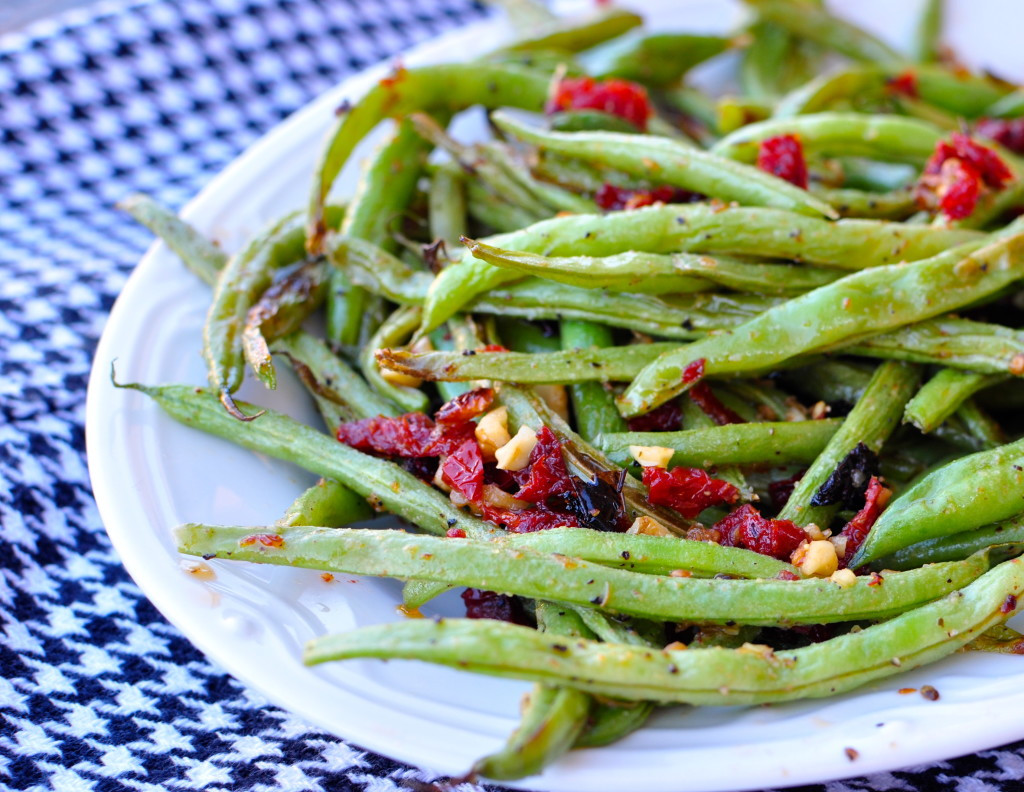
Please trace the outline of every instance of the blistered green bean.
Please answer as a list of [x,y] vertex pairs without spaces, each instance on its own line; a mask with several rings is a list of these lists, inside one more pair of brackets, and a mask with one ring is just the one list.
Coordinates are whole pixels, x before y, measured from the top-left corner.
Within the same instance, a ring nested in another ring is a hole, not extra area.
[[1006,381],[1008,375],[998,374],[983,374],[967,371],[945,368],[935,374],[906,405],[904,421],[912,424],[923,432],[931,432],[958,409],[968,399],[981,389]]

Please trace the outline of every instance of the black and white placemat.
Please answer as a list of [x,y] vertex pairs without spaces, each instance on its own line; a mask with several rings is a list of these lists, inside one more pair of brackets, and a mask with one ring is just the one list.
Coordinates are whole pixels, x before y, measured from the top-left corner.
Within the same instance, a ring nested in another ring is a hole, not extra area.
[[[83,419],[86,383],[93,351],[111,305],[151,237],[112,208],[115,200],[140,189],[179,207],[258,136],[337,81],[381,58],[483,15],[469,0],[155,0],[148,2],[106,2],[0,39],[0,789],[66,792],[236,790],[395,792],[420,788],[433,777],[347,744],[278,709],[210,663],[151,606],[122,568],[97,515],[85,466]],[[1018,745],[928,767],[803,789],[987,792],[1024,789],[1024,747]]]

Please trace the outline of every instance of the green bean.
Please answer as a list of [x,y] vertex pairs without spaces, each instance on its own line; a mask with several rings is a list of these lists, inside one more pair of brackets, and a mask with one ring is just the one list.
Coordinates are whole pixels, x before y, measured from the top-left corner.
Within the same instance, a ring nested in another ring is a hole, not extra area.
[[1005,443],[1007,439],[1002,429],[996,421],[981,408],[973,398],[968,398],[959,408],[956,412],[956,416],[964,425],[968,433],[974,437],[980,449],[990,449],[995,448]]
[[523,208],[505,199],[474,179],[467,183],[467,193],[468,211],[471,218],[498,233],[512,232],[545,219],[551,213],[538,214]]
[[375,390],[408,412],[425,412],[429,405],[429,397],[416,387],[390,383],[381,373],[375,358],[377,350],[399,344],[407,340],[419,324],[421,313],[419,307],[403,307],[394,311],[360,353],[360,367],[365,378]]
[[[453,319],[443,327],[432,332],[429,337],[435,349],[443,351],[456,351],[461,352],[474,349],[483,344],[475,337],[469,340],[471,335],[469,326],[472,320],[464,319]],[[447,402],[472,389],[468,383],[462,382],[438,382],[436,386],[439,394],[443,401]]]
[[526,275],[533,275],[584,288],[599,288],[653,294],[678,294],[710,290],[715,284],[735,290],[777,294],[813,289],[838,279],[842,273],[827,269],[783,264],[752,262],[727,256],[715,257],[687,253],[663,254],[630,251],[606,257],[580,256],[544,256],[533,253],[507,250],[474,240],[464,239],[464,243],[475,258]]
[[716,127],[722,135],[727,135],[748,124],[762,121],[771,115],[771,107],[759,101],[730,95],[727,95],[719,98],[716,104]]
[[[687,398],[681,400],[682,425],[689,431],[706,431],[720,428],[715,420],[691,399]],[[715,477],[728,482],[739,490],[737,502],[750,501],[753,497],[753,491],[740,467],[734,464],[713,465]],[[711,449],[706,447],[702,449],[705,455],[700,466],[707,460],[707,454]],[[638,463],[629,466],[631,471],[636,476]],[[750,410],[751,415],[740,415],[745,420],[754,418],[753,410]],[[720,389],[711,392],[717,398],[723,394]],[[655,436],[661,433],[640,433],[650,436]],[[729,403],[727,408],[736,408],[735,403]],[[704,518],[712,523],[721,517],[710,519]],[[651,445],[657,445],[657,441],[652,441]],[[673,454],[670,465],[677,454]],[[724,511],[720,516],[725,517]]]
[[656,646],[661,647],[664,643],[664,624],[642,620],[630,619],[628,623],[616,619],[592,607],[575,606],[570,606],[585,625],[601,640],[606,642],[639,646]]
[[313,568],[338,573],[424,579],[583,606],[597,605],[613,613],[669,621],[754,624],[816,624],[893,616],[958,589],[988,569],[986,556],[887,575],[883,586],[871,586],[865,577],[846,589],[823,579],[761,580],[674,577],[643,574],[597,565],[579,559],[543,554],[494,542],[458,541],[391,530],[298,527],[274,528],[282,540],[279,547],[245,542],[248,537],[268,532],[263,527],[186,524],[175,529],[179,551],[191,555]]
[[629,446],[659,446],[675,450],[669,466],[698,467],[704,468],[727,465],[810,463],[818,456],[841,425],[841,419],[823,419],[811,421],[742,423],[669,432],[630,432],[600,435],[595,442],[615,463],[624,465],[631,461]]
[[453,167],[438,167],[432,171],[428,196],[428,219],[431,239],[442,240],[451,251],[455,250],[461,236],[467,232],[465,181],[462,171]]
[[227,255],[216,245],[179,217],[171,210],[144,194],[136,193],[118,202],[117,206],[164,241],[189,269],[207,284],[212,286],[228,260]]
[[962,560],[977,552],[991,549],[993,554],[1001,552],[1017,555],[1024,549],[1024,514],[1019,514],[996,524],[947,536],[937,537],[912,544],[873,562],[871,566],[880,569],[906,570],[937,562]]
[[982,374],[945,368],[935,374],[906,405],[903,422],[911,423],[921,431],[926,433],[932,431],[957,410],[964,402],[981,389],[1006,381],[1008,375],[996,374]]
[[[402,412],[399,407],[373,389],[353,370],[329,349],[323,341],[303,331],[299,331],[288,336],[275,340],[274,354],[283,354],[288,358],[299,377],[314,396],[341,406],[348,420],[384,416],[397,416]],[[335,423],[330,428],[337,428]]]
[[[536,774],[572,747],[586,727],[594,704],[590,696],[570,688],[537,685],[525,699],[519,726],[499,751],[476,762],[471,772],[490,778],[501,780]],[[536,602],[536,611],[539,628],[547,634],[592,637],[592,633],[581,623],[567,630],[567,625],[579,619],[570,620],[565,609],[547,602]]]
[[666,87],[678,81],[692,68],[734,46],[735,40],[727,37],[684,33],[669,33],[653,34],[635,30],[582,53],[578,59],[586,72],[599,79],[617,78],[629,80],[653,87]]
[[327,293],[329,273],[323,261],[314,260],[299,263],[283,271],[248,311],[241,337],[241,342],[244,356],[250,367],[265,386],[271,389],[276,389],[276,375],[271,356],[270,341],[299,329],[304,321],[324,300]]
[[882,358],[892,358],[924,363],[939,363],[947,367],[991,375],[1020,374],[1024,369],[1024,334],[1006,327],[953,317],[940,317],[864,339],[842,349],[847,353]]
[[1014,118],[1024,115],[1024,90],[1017,89],[992,102],[992,104],[986,108],[982,115],[991,117],[1002,118]]
[[316,170],[310,197],[308,247],[311,252],[320,252],[325,231],[323,207],[334,181],[358,142],[387,117],[399,117],[416,111],[455,112],[477,104],[492,107],[508,106],[537,111],[542,110],[547,94],[549,81],[546,75],[527,68],[478,62],[468,69],[465,64],[443,64],[412,69],[400,68],[376,85],[353,106],[344,106],[333,129],[329,133]]
[[558,184],[580,193],[596,194],[606,183],[626,189],[649,189],[653,186],[649,181],[615,169],[598,166],[578,160],[538,151],[532,170],[538,177]]
[[1024,652],[1024,635],[1004,624],[995,626],[987,630],[961,649],[961,651],[977,651],[1018,655]]
[[549,119],[550,128],[556,132],[607,131],[631,134],[639,134],[642,130],[630,121],[619,116],[596,110],[571,110],[552,114]]
[[554,25],[560,18],[545,6],[534,0],[487,0],[484,5],[494,6],[504,11],[517,34],[525,34],[539,26]]
[[916,199],[911,188],[903,188],[883,193],[847,188],[827,188],[812,186],[811,190],[817,197],[833,206],[841,217],[895,220],[906,220],[918,210]]
[[773,118],[744,126],[722,139],[712,148],[712,152],[726,158],[743,162],[754,162],[757,158],[760,142],[781,135],[797,135],[806,152],[827,156],[839,154],[923,165],[933,152],[936,144],[943,137],[943,130],[925,122],[901,116],[830,112],[781,118]]
[[647,701],[612,703],[606,698],[603,703],[592,712],[590,721],[584,731],[578,738],[574,746],[578,748],[591,747],[601,747],[614,743],[640,728],[648,719],[656,707],[656,703]]
[[724,649],[655,651],[581,640],[559,642],[531,629],[492,620],[415,620],[370,627],[317,639],[307,644],[304,659],[309,664],[356,657],[409,658],[456,666],[466,670],[565,685],[601,695],[703,705],[741,705],[831,696],[946,656],[992,626],[1008,619],[1016,608],[1005,606],[1024,591],[1024,572],[1020,563],[1010,560],[960,591],[883,623],[803,648],[778,652]]
[[417,305],[422,303],[433,279],[431,274],[423,270],[414,269],[376,245],[366,241],[341,235],[330,235],[326,241],[325,255],[332,265],[342,271],[351,282],[376,294],[403,305]]
[[797,483],[778,518],[791,520],[802,526],[813,523],[827,529],[836,509],[833,505],[814,505],[814,497],[843,459],[861,443],[877,454],[898,425],[905,406],[916,390],[920,377],[919,366],[897,362],[886,362],[878,367],[858,401],[826,446]]
[[1024,441],[1020,441],[960,458],[933,472],[892,501],[876,522],[850,564],[851,567],[862,565],[907,546],[928,539],[960,533],[1003,520],[1024,511]]
[[[955,72],[941,66],[917,66],[900,70],[875,66],[856,66],[839,72],[822,75],[795,90],[781,100],[776,108],[775,115],[781,117],[821,112],[833,105],[848,99],[882,99],[887,97],[889,83],[895,78],[905,75],[912,76],[916,91],[922,102],[953,114],[972,118],[982,115],[991,115],[989,107],[1008,91],[989,80],[964,72]],[[902,102],[907,97],[898,97]]]
[[[708,129],[703,134],[712,143],[715,137],[710,132],[717,132],[717,123],[718,117],[715,103],[705,94],[697,89],[684,85],[664,91],[662,98],[673,110],[684,115],[685,119]],[[546,158],[542,156],[542,161]]]
[[[343,235],[367,240],[386,249],[391,246],[392,227],[396,220],[406,209],[414,193],[431,145],[421,137],[407,118],[398,122],[394,132],[367,161],[360,181],[352,198],[341,229]],[[327,302],[327,338],[353,354],[356,346],[377,328],[371,325],[364,329],[367,318],[382,314],[381,306],[372,304],[375,300],[362,289],[348,284],[341,270],[334,269],[331,273],[331,298]]]
[[728,400],[740,400],[741,404],[747,406],[752,415],[749,420],[758,422],[782,420],[789,422],[802,422],[806,416],[793,417],[795,412],[799,413],[803,411],[793,397],[786,394],[766,380],[730,380],[720,384],[719,390],[724,392]]
[[[914,166],[903,163],[896,163],[853,157],[842,157],[835,160],[842,170],[842,187],[877,192],[883,192],[912,187],[919,174],[919,169]],[[922,220],[916,221],[911,216],[907,222],[930,222],[930,217],[922,213]]]
[[[601,383],[592,381],[570,385],[569,390],[577,431],[586,440],[592,442],[596,436],[604,432],[625,431],[627,427],[617,410],[612,396]],[[568,320],[561,323],[561,344],[565,351],[609,348],[613,343],[612,332],[606,327],[597,323]]]
[[[508,145],[491,142],[480,145],[479,150],[482,156],[504,171],[517,185],[528,193],[542,205],[547,211],[545,216],[558,212],[584,213],[597,211],[598,207],[594,201],[579,195],[561,186],[539,180],[531,174],[525,162],[518,161]],[[507,193],[504,197],[508,199]]]
[[589,49],[611,39],[615,38],[641,25],[643,21],[641,17],[624,9],[613,7],[606,7],[584,16],[555,19],[547,26],[531,30],[529,38],[518,41],[504,47],[501,51],[540,51],[549,50],[573,53]]
[[741,548],[727,547],[710,542],[688,540],[680,537],[637,535],[590,531],[578,528],[554,528],[533,533],[509,535],[495,540],[513,548],[524,548],[540,553],[548,553],[577,558],[604,566],[624,568],[637,572],[666,575],[680,569],[707,576],[722,574],[745,578],[772,578],[783,572],[799,575],[798,570],[788,563]]
[[1024,233],[979,248],[975,242],[912,264],[878,267],[849,275],[843,279],[775,306],[731,333],[709,337],[662,356],[640,373],[619,400],[620,411],[627,417],[647,412],[688,387],[681,377],[686,366],[703,359],[705,374],[721,374],[767,368],[799,354],[824,350],[863,335],[874,334],[942,314],[990,295],[1023,276],[1024,264],[1018,263],[1024,246]]
[[642,137],[609,132],[589,132],[569,133],[545,132],[521,123],[506,113],[499,111],[492,114],[492,120],[502,130],[541,149],[611,166],[639,176],[649,176],[653,170],[663,183],[745,205],[771,207],[813,216],[835,217],[835,213],[830,207],[813,198],[804,190],[763,171],[724,159],[695,148],[686,147],[671,139],[652,136]]
[[[979,232],[869,220],[843,220],[831,222],[787,212],[760,208],[722,208],[695,204],[683,206],[665,205],[605,214],[558,217],[483,240],[494,246],[550,256],[608,256],[630,250],[655,253],[688,252],[735,254],[785,258],[847,269],[857,269],[932,256],[957,244],[984,237]],[[425,306],[422,334],[437,327],[476,296],[522,276],[475,259],[467,251],[459,261],[442,271],[431,285]]]
[[274,525],[281,526],[314,525],[322,527],[340,527],[373,517],[373,511],[366,501],[350,489],[334,480],[323,478],[302,492],[288,508],[286,512]]
[[244,377],[245,363],[241,337],[249,309],[271,282],[274,270],[303,257],[304,231],[300,217],[289,215],[252,241],[243,251],[231,257],[218,276],[203,330],[203,352],[210,384],[220,395],[221,403],[232,416],[242,421],[251,420],[235,405],[232,395],[240,386]]
[[[210,390],[183,385],[148,386],[134,383],[118,386],[139,391],[154,399],[165,412],[179,422],[230,441],[240,446],[296,465],[320,476],[334,479],[392,513],[431,533],[443,535],[452,527],[462,528],[468,536],[483,537],[493,534],[497,528],[454,507],[446,496],[396,465],[355,450],[280,413],[266,409],[257,422],[240,423],[217,408],[217,395]],[[253,405],[243,404],[244,409]]]
[[933,62],[939,60],[941,39],[943,23],[943,0],[925,0],[924,6],[919,16],[915,27],[912,53],[914,60],[920,63]]
[[871,63],[903,63],[906,59],[882,41],[860,28],[833,15],[823,8],[792,0],[744,0],[755,9],[761,19],[778,24],[794,35],[809,39],[855,60]]
[[794,389],[798,392],[830,403],[843,402],[853,405],[860,397],[871,377],[873,369],[850,361],[830,360],[821,360],[808,365],[781,372],[781,380],[786,386]]
[[752,40],[744,51],[739,70],[739,81],[745,95],[760,101],[772,100],[779,94],[783,92],[787,66],[793,53],[794,40],[784,28],[774,23],[759,20],[748,30]]

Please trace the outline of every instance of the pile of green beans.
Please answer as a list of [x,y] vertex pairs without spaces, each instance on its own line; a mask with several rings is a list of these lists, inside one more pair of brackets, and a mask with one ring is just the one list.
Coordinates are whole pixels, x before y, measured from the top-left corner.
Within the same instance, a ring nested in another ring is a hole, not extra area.
[[[213,292],[202,341],[209,386],[129,384],[183,424],[309,471],[318,480],[264,526],[181,525],[175,534],[180,552],[216,560],[284,565],[403,581],[403,607],[439,618],[399,621],[316,639],[305,650],[308,663],[359,657],[417,659],[536,682],[509,742],[474,764],[471,774],[506,780],[536,774],[576,747],[606,745],[641,727],[656,707],[677,704],[738,706],[830,696],[946,656],[965,645],[995,651],[1007,643],[998,629],[1024,589],[1024,422],[1018,418],[1024,372],[1024,324],[1018,319],[1024,251],[1024,159],[972,131],[981,119],[1024,117],[1023,90],[949,64],[941,55],[942,2],[927,1],[906,54],[832,14],[817,0],[748,0],[750,22],[726,35],[646,31],[638,14],[606,6],[582,18],[560,19],[530,0],[502,0],[522,36],[474,63],[402,68],[339,110],[315,168],[308,206],[279,219],[230,254],[146,196],[130,196],[120,206],[158,235]],[[424,427],[442,404],[493,387],[491,413],[467,437],[522,436],[550,430],[574,488],[534,505],[514,497],[518,487],[486,466],[487,495],[469,505],[429,463],[360,451],[336,441],[338,425],[372,418]],[[929,203],[923,169],[958,129],[1002,159],[1010,175],[1004,187],[983,186],[974,212],[953,222]],[[268,389],[294,375],[317,406],[325,432],[234,397],[247,374]],[[434,597],[454,586],[493,592],[523,614],[528,626],[442,616]],[[572,79],[590,90],[631,81],[648,96],[647,118],[614,114],[615,103],[549,107]],[[719,479],[730,495],[693,516],[655,497],[651,460],[676,482]],[[381,123],[392,125],[344,206],[327,202],[357,144]],[[692,68],[737,51],[739,94],[710,96],[688,82]],[[495,140],[460,141],[448,127],[455,115],[474,106],[486,110]],[[777,550],[733,529],[740,509],[757,531],[795,531],[797,550]],[[567,522],[535,533],[515,533],[516,520],[493,515],[539,508]],[[780,144],[797,148],[806,179],[771,167],[766,152]],[[795,650],[771,644],[812,624],[833,637]]]

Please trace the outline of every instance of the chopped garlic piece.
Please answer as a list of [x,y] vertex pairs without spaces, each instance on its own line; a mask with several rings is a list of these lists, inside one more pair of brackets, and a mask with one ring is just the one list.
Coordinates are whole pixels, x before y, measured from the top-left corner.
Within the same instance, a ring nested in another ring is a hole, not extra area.
[[648,467],[659,467],[666,468],[674,453],[673,449],[665,447],[653,446],[641,446],[631,445],[628,450],[632,456],[641,466]]
[[809,523],[802,528],[810,540],[821,540],[827,537],[815,523]]
[[658,521],[645,515],[636,518],[626,533],[633,535],[672,536],[672,533]]
[[484,457],[488,459],[493,458],[496,451],[509,442],[511,438],[507,426],[508,410],[503,406],[489,412],[482,416],[475,429],[475,436],[479,444]]
[[533,429],[524,425],[519,430],[508,442],[496,450],[495,455],[498,469],[514,471],[522,470],[527,466],[531,454],[538,441],[536,433]]
[[561,417],[564,421],[569,421],[568,400],[568,395],[565,386],[552,384],[534,386],[535,393],[546,403],[549,408]]
[[838,559],[835,548],[829,540],[814,540],[799,547],[793,554],[792,562],[797,565],[805,576],[828,577],[838,569]]
[[423,380],[408,374],[381,367],[379,370],[382,378],[390,384],[399,387],[405,387],[416,388],[422,385]]
[[856,576],[852,570],[848,569],[842,569],[832,573],[829,579],[838,585],[843,588],[848,588],[852,586],[856,583]]

